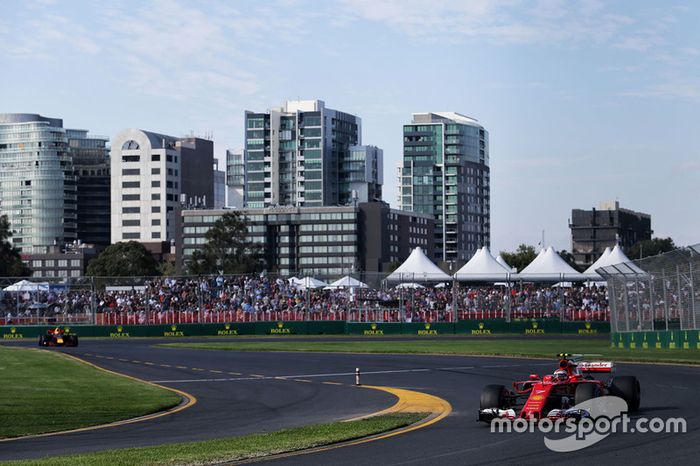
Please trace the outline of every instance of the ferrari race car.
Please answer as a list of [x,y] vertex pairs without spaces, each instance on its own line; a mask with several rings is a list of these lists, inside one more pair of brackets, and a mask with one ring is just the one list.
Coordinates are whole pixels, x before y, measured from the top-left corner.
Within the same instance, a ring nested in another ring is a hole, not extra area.
[[58,328],[48,330],[45,335],[40,335],[39,340],[39,346],[47,347],[50,346],[56,346],[77,347],[79,342],[77,335],[67,332],[64,329]]
[[[614,377],[614,366],[613,362],[593,361],[583,361],[584,355],[573,355],[566,353],[559,353],[559,368],[551,375],[539,376],[532,373],[527,381],[514,381],[512,390],[502,385],[488,385],[482,388],[478,420],[489,423],[495,419],[514,419],[518,417],[530,420],[569,418],[579,419],[587,416],[587,412],[574,406],[593,398],[607,395],[620,397],[626,402],[630,412],[638,410],[640,403],[640,384],[635,376]],[[596,379],[591,374],[609,373],[609,378],[605,381]]]

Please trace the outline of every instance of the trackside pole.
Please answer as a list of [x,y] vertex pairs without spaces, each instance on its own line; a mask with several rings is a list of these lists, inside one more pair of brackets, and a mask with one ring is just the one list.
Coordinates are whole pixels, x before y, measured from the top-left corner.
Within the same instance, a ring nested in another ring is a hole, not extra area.
[[355,370],[355,385],[359,386],[360,385],[360,370],[361,369],[357,368]]

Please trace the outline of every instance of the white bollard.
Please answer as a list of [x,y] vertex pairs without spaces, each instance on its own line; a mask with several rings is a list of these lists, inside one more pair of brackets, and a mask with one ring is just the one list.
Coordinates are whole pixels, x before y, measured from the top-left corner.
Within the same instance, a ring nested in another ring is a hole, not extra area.
[[360,369],[358,368],[356,368],[355,373],[355,385],[360,385]]

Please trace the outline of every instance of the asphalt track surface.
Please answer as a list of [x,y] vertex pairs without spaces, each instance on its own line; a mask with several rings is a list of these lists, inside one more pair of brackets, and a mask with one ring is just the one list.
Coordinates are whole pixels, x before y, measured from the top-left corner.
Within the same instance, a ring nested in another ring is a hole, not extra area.
[[695,463],[700,452],[700,401],[698,395],[700,368],[666,365],[619,364],[617,375],[636,375],[642,384],[642,407],[633,417],[686,418],[688,431],[684,434],[614,434],[590,447],[572,453],[553,453],[545,447],[542,433],[491,433],[489,427],[475,421],[481,386],[527,378],[528,374],[552,372],[555,361],[457,356],[389,355],[274,352],[240,352],[165,348],[153,346],[154,340],[84,340],[80,347],[62,350],[105,368],[185,391],[197,397],[197,404],[180,412],[148,421],[96,430],[0,443],[0,460],[43,457],[63,454],[226,437],[349,418],[384,409],[394,403],[395,398],[387,393],[352,386],[354,367],[361,367],[363,384],[410,389],[440,396],[452,404],[453,411],[447,418],[427,427],[385,439],[312,453],[271,458],[263,462],[278,465],[424,465],[447,464],[451,465],[501,463],[514,464],[556,463],[583,464],[615,462],[621,464]]

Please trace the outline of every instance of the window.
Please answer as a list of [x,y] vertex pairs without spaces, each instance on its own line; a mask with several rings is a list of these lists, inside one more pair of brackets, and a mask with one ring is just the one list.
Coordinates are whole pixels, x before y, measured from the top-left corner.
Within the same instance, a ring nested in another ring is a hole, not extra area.
[[153,226],[157,226],[161,225],[161,220],[159,219],[152,219],[151,221],[151,225]]
[[125,201],[136,201],[140,200],[140,195],[138,194],[123,194],[122,196],[122,200]]
[[123,163],[134,162],[140,162],[140,156],[138,155],[131,155],[127,156],[122,156],[122,161]]
[[122,209],[122,213],[125,214],[139,214],[140,212],[140,207],[123,207]]
[[126,232],[122,234],[123,239],[138,239],[140,238],[140,234],[138,233],[130,233]]
[[122,226],[126,227],[135,226],[140,226],[140,220],[136,219],[137,220],[123,220],[122,225]]
[[152,162],[156,162],[161,160],[160,155],[161,154],[152,154],[151,156],[151,160]]
[[136,141],[132,140],[127,140],[129,141],[124,142],[122,146],[122,150],[136,150],[141,149],[139,145]]
[[151,174],[154,175],[159,175],[161,172],[160,168],[152,168],[151,170]]
[[161,211],[161,207],[159,206],[152,206],[151,208],[151,212],[154,213],[160,213]]
[[151,199],[154,200],[160,200],[161,198],[161,197],[160,193],[154,193],[151,195]]
[[57,261],[57,266],[60,267],[67,267],[68,265],[68,261],[64,259],[61,259]]
[[161,233],[159,232],[152,232],[151,236],[153,240],[154,239],[160,239],[161,237]]
[[151,183],[151,187],[159,187],[161,186],[160,181],[152,181]]
[[122,169],[122,176],[129,176],[136,175],[140,175],[140,169]]
[[126,189],[127,188],[140,188],[140,182],[138,181],[126,181],[122,183],[122,188]]

